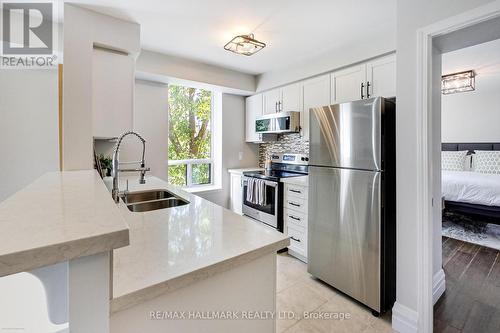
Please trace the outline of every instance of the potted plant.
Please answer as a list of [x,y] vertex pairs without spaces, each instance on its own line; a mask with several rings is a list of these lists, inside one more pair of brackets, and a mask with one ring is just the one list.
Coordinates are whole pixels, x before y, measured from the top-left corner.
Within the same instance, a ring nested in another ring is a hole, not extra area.
[[104,156],[102,153],[99,157],[100,162],[102,169],[105,169],[106,171],[106,176],[111,176],[112,164],[112,158],[108,156]]

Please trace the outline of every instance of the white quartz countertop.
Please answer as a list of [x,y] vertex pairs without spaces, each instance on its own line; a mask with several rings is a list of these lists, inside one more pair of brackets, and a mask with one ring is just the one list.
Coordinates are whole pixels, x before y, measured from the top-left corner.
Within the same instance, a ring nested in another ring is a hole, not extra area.
[[280,180],[284,183],[303,186],[308,186],[308,176],[299,176],[297,177],[293,177],[283,178]]
[[[111,302],[111,311],[115,312],[136,305],[165,293],[175,290],[246,263],[266,254],[288,246],[290,240],[285,235],[250,219],[236,214],[195,195],[180,190],[155,177],[148,177],[145,185],[138,184],[137,178],[129,178],[129,191],[156,189],[166,189],[189,201],[188,205],[140,213],[129,211],[124,203],[120,201],[120,209],[130,228],[130,246],[115,250],[113,258],[113,298]],[[121,179],[121,184],[124,184],[125,179]]]
[[129,244],[129,233],[127,225],[98,174],[93,169],[84,171],[52,172],[44,175],[0,204],[0,276],[26,271],[68,260],[112,250]]
[[248,168],[244,168],[232,169],[228,169],[229,174],[230,173],[234,173],[241,174],[244,172],[259,171],[264,170],[265,169],[258,167],[249,168],[251,167]]

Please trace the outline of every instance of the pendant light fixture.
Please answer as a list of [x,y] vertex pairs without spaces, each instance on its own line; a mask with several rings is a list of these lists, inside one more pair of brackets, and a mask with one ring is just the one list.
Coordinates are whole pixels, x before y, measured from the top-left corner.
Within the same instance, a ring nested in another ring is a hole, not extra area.
[[454,73],[442,76],[442,93],[444,95],[475,90],[475,74],[473,70],[470,70],[461,72]]

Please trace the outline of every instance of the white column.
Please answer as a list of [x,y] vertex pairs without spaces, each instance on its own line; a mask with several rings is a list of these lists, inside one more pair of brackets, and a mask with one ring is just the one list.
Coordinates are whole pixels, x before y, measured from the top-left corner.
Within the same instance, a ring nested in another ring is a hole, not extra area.
[[71,333],[109,333],[109,325],[110,283],[111,262],[109,253],[103,253],[71,260],[69,264],[68,284],[69,290],[69,327]]

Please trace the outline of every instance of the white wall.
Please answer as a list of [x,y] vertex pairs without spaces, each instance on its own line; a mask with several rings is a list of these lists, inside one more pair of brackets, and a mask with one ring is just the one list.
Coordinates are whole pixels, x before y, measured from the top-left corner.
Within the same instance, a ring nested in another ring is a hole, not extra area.
[[58,75],[56,69],[26,70],[0,70],[0,201],[27,185],[46,172],[59,170],[58,115]]
[[459,93],[442,96],[442,142],[500,142],[500,100],[499,96],[500,80],[500,39],[444,54],[442,60],[442,74],[448,74],[473,69],[476,73],[476,90],[471,92]]
[[417,63],[416,42],[416,31],[422,27],[489,2],[488,0],[444,0],[440,1],[426,0],[419,1],[401,0],[397,2],[397,100],[397,210],[397,302],[411,311],[417,311],[418,298],[417,291],[417,266],[419,253],[417,253],[417,205],[416,189],[417,169],[416,170],[417,152],[411,148],[417,146],[416,107],[417,103],[416,72]]
[[373,58],[392,52],[396,49],[396,37],[394,29],[394,34],[388,34],[381,36],[367,36],[366,40],[362,43],[357,43],[350,45],[346,45],[341,48],[338,48],[310,59],[304,59],[289,67],[261,74],[257,78],[257,85],[256,90],[261,91],[290,83],[331,71]]
[[133,119],[134,95],[135,59],[128,55],[99,48],[94,48],[92,52],[92,135],[95,137],[118,137],[126,131],[132,129]]
[[182,84],[184,82],[172,81],[172,79],[176,79],[188,81],[194,81],[203,84],[209,85],[201,88],[212,90],[214,86],[223,87],[229,89],[228,93],[234,93],[249,94],[255,91],[255,76],[224,68],[178,57],[145,50],[142,50],[137,62],[137,70],[140,74],[139,78],[153,80],[157,80],[161,81],[165,78],[171,78],[166,83]]
[[63,88],[63,169],[68,170],[93,169],[93,159],[92,97],[92,57],[94,46],[121,51],[134,57],[140,52],[140,28],[138,24],[121,20],[65,3],[64,8],[65,21],[64,26],[64,55]]
[[[222,94],[222,175],[221,190],[218,190],[196,193],[202,197],[224,207],[229,207],[230,185],[230,177],[227,170],[233,168],[253,167],[258,166],[258,145],[245,143],[245,101],[244,97],[230,94]],[[243,154],[242,159],[239,161],[239,153]]]
[[147,165],[152,170],[148,174],[155,176],[166,181],[168,173],[168,89],[167,85],[160,84],[144,81],[136,80],[135,87],[135,101],[133,127],[135,131],[141,134],[146,141],[146,153],[145,157]]

